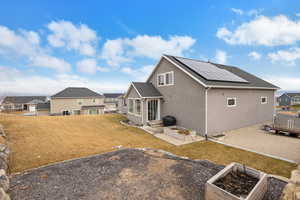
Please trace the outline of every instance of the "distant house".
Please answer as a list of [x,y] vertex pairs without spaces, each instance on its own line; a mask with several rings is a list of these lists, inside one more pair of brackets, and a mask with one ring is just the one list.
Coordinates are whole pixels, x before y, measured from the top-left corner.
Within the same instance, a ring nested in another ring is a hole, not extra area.
[[120,96],[119,95],[118,100],[117,109],[119,113],[126,114],[127,112],[127,101],[125,97],[125,94],[124,94]]
[[43,115],[49,115],[50,113],[50,101],[48,101],[44,103],[38,103],[36,107],[36,115],[40,116]]
[[296,105],[300,105],[300,93],[285,93],[283,94],[277,98],[278,104],[280,106],[287,106]]
[[164,55],[160,60],[148,78],[146,82],[132,82],[125,96],[127,103],[127,118],[138,125],[146,125],[152,121],[160,120],[165,116],[170,115],[176,117],[178,125],[190,129],[196,130],[199,135],[206,135],[210,136],[219,134],[221,132],[252,125],[272,120],[274,115],[275,93],[278,87],[259,78],[236,67],[228,66],[214,63],[179,57]]
[[87,88],[81,87],[69,87],[65,89],[52,96],[51,95],[50,106],[50,113],[53,115],[70,115],[91,114],[103,114],[104,112],[104,96],[93,91]]
[[3,111],[8,111],[6,112],[13,111],[25,111],[34,112],[36,111],[36,107],[38,103],[43,103],[47,101],[47,97],[45,96],[7,96],[3,99],[2,103],[2,107]]
[[119,100],[118,98],[123,95],[125,94],[122,93],[103,93],[104,97],[105,111],[108,112],[117,111],[118,107]]

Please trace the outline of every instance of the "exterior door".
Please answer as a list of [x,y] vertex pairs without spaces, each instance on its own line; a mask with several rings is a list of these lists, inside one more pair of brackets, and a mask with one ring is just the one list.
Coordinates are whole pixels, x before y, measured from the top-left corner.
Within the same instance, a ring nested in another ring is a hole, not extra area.
[[147,117],[148,121],[156,120],[160,120],[160,106],[159,102],[160,103],[159,99],[148,99],[147,102]]

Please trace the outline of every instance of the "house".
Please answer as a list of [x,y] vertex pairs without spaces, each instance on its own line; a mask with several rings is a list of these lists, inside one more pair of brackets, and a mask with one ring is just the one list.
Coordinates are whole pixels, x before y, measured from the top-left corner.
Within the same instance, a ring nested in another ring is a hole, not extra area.
[[122,95],[118,97],[118,102],[117,106],[118,106],[117,108],[118,112],[122,114],[126,114],[127,112],[127,101],[125,97],[125,94]]
[[122,93],[104,93],[103,96],[104,96],[105,112],[113,112],[117,111],[118,107],[118,101],[119,103],[118,97],[122,96],[124,94]]
[[7,96],[3,99],[2,103],[2,107],[3,111],[9,112],[12,111],[25,111],[34,112],[36,111],[36,107],[38,103],[43,103],[47,101],[47,97],[45,96]]
[[38,103],[36,107],[36,115],[40,116],[49,115],[50,113],[50,101],[49,101],[42,103]]
[[104,112],[104,96],[93,91],[87,88],[81,87],[69,87],[65,89],[52,96],[51,95],[50,106],[50,111],[51,115],[70,115],[91,114],[103,114]]
[[280,106],[287,106],[296,105],[300,105],[300,93],[285,93],[283,94],[277,98],[278,104]]
[[127,114],[128,119],[137,124],[141,125],[145,125],[154,120],[160,120],[165,116],[170,115],[176,117],[178,125],[189,129],[197,131],[197,134],[210,136],[219,134],[221,132],[252,125],[272,120],[274,115],[275,93],[278,87],[259,78],[236,67],[223,65],[214,63],[179,57],[163,55],[148,78],[146,82],[133,82],[130,86],[125,96],[127,100],[127,105],[128,109]]

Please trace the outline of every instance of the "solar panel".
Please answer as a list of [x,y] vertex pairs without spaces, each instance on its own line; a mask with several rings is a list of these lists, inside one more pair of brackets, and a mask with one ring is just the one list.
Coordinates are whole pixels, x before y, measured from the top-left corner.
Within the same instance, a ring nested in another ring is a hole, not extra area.
[[184,64],[191,69],[208,80],[222,81],[237,82],[241,82],[248,83],[248,81],[224,69],[219,68],[211,63],[205,62],[189,59],[179,57],[175,57],[177,60]]

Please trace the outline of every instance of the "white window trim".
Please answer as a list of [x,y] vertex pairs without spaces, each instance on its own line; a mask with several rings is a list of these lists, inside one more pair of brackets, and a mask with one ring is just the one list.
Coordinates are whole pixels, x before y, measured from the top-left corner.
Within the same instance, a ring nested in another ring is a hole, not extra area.
[[[226,103],[228,108],[229,107],[236,107],[237,105],[237,98],[235,97],[228,97]],[[228,105],[228,100],[231,100],[229,99],[234,99],[235,103],[234,105]]]
[[[127,105],[128,109],[128,113],[132,115],[134,115],[140,117],[141,116],[143,111],[142,110],[142,103],[143,103],[141,98],[128,98],[128,107]],[[141,111],[140,114],[136,113],[136,100],[140,100],[141,104],[141,108],[140,106]],[[129,109],[130,105],[129,107],[129,100],[133,100],[133,112],[130,112]]]
[[[170,71],[168,72],[157,74],[157,87],[170,86],[174,85],[175,80],[174,75],[174,71]],[[170,84],[166,84],[166,74],[172,74],[172,83]],[[162,76],[163,76],[163,85],[159,85],[159,77]]]
[[[265,96],[261,96],[261,97],[260,101],[261,99],[261,104],[267,104],[268,102],[268,98]],[[263,97],[264,98],[266,99],[266,102],[262,102]]]

